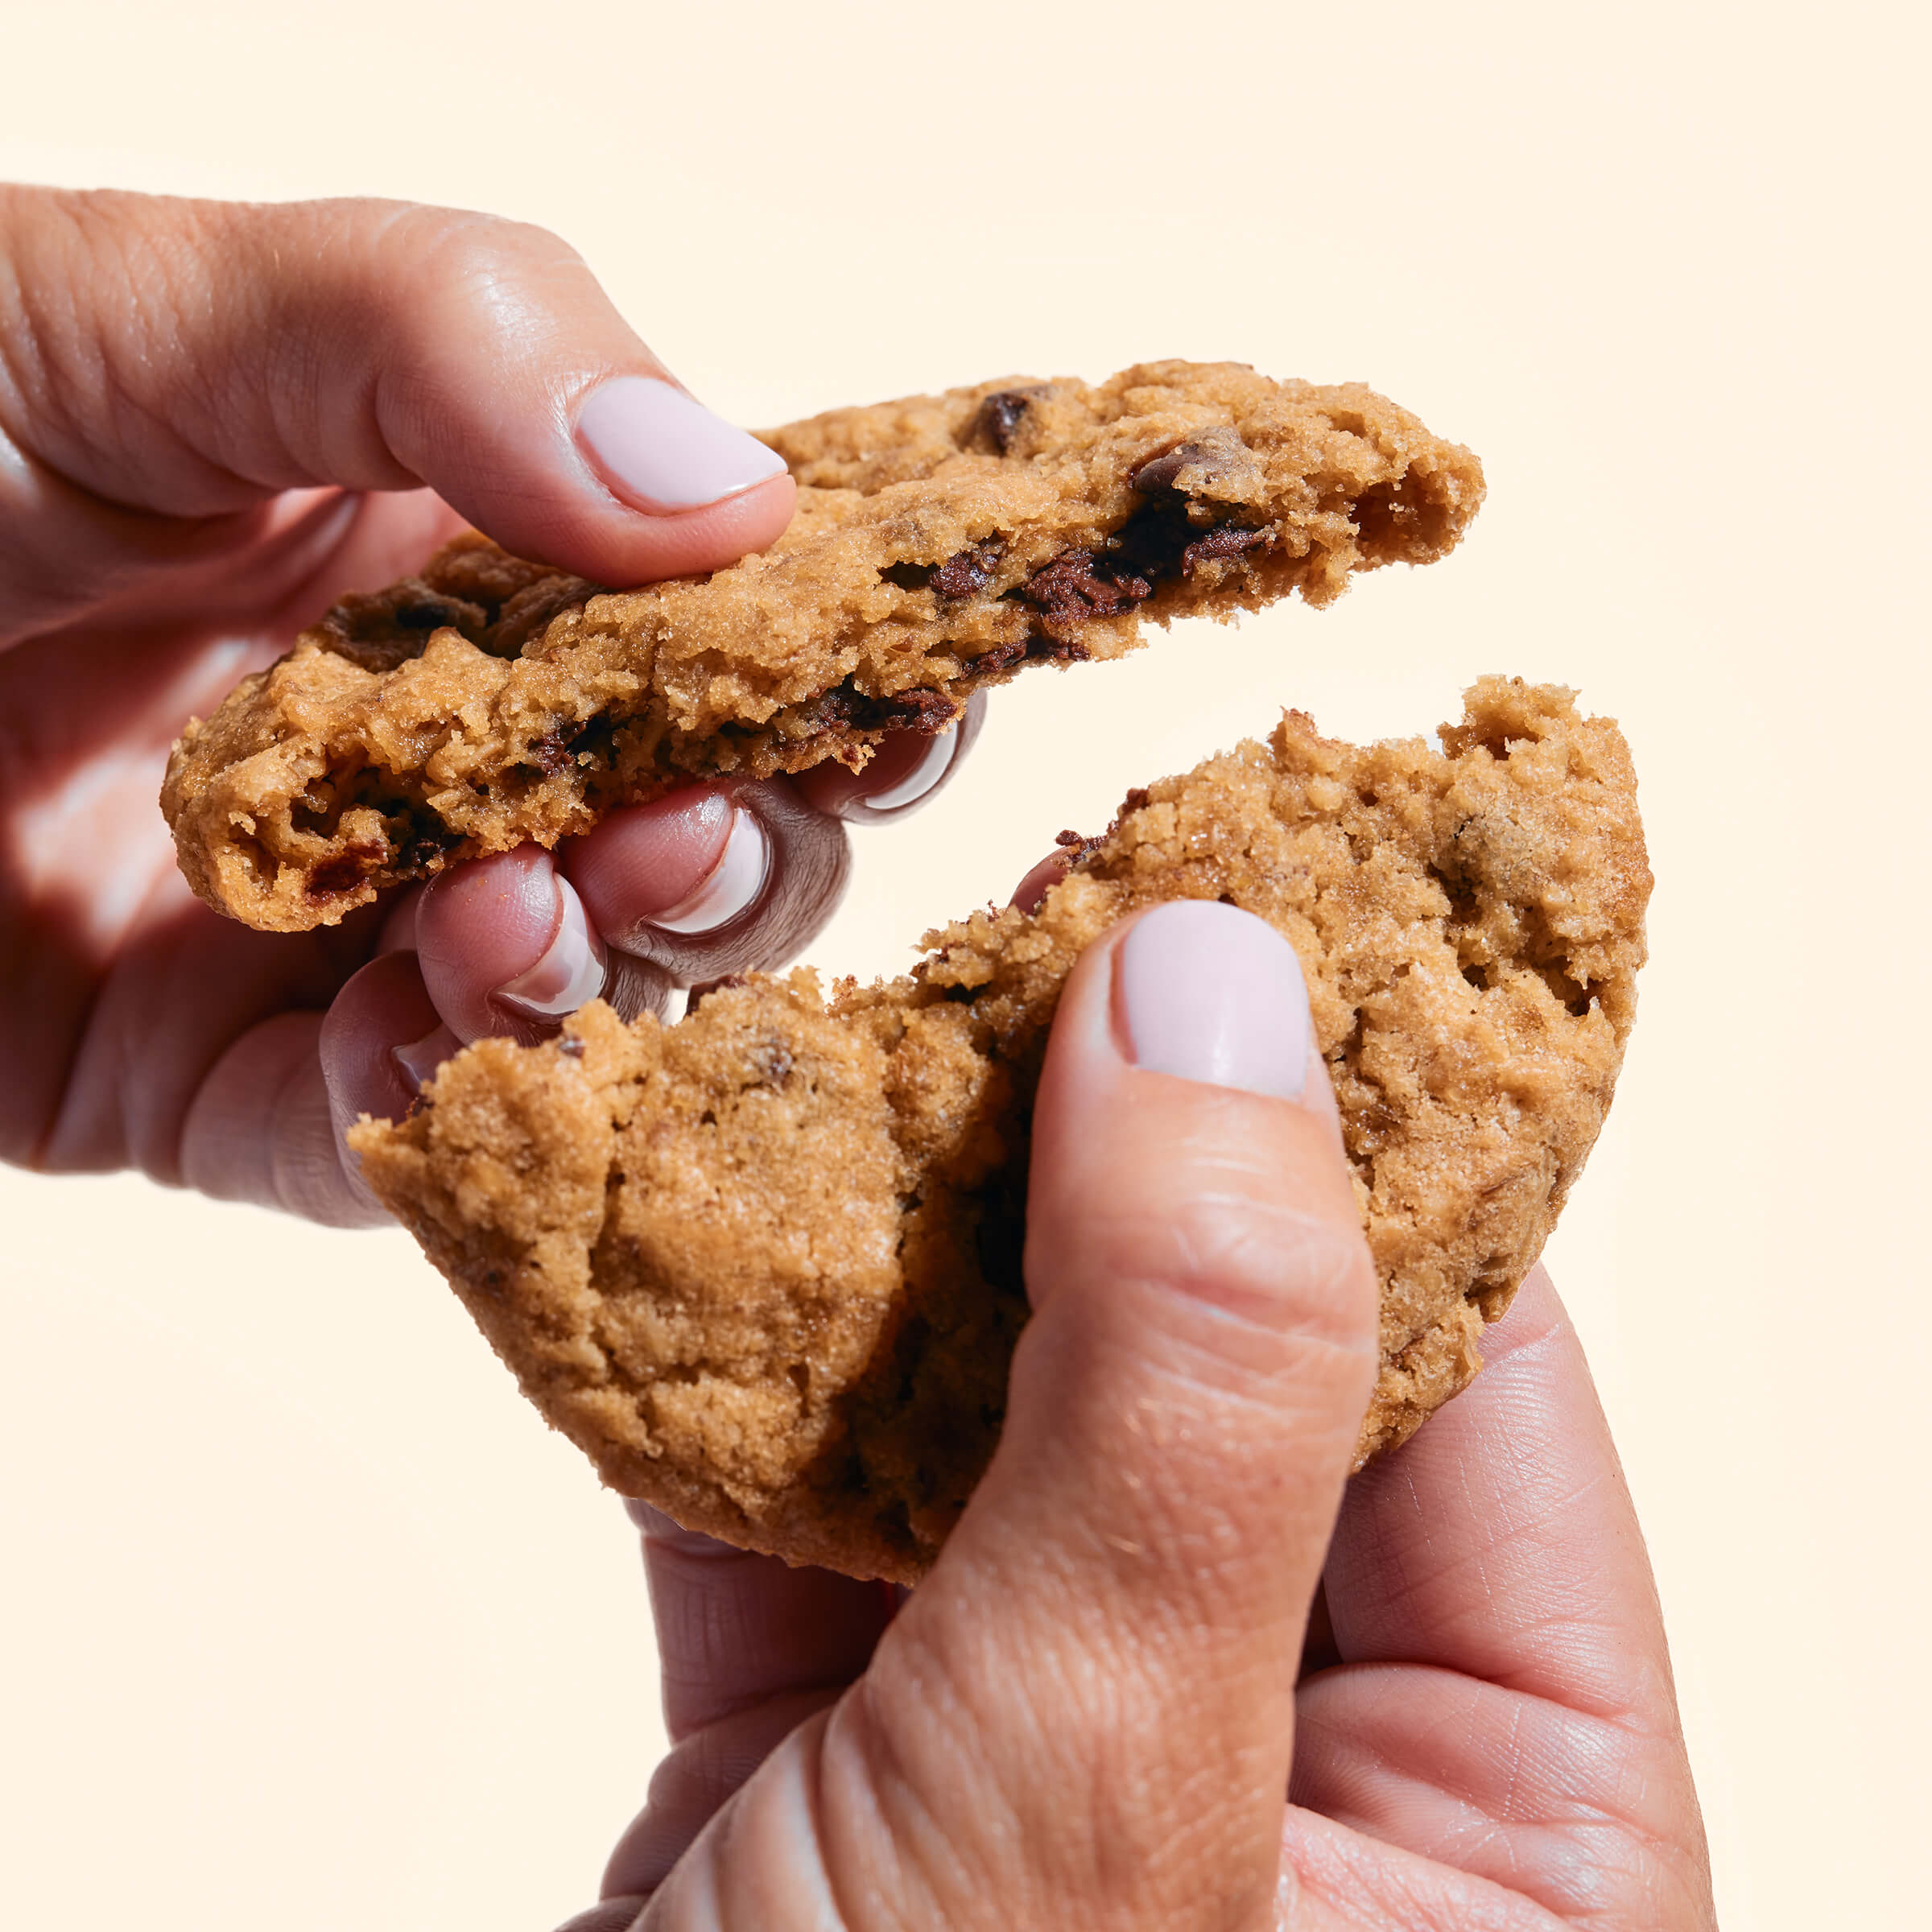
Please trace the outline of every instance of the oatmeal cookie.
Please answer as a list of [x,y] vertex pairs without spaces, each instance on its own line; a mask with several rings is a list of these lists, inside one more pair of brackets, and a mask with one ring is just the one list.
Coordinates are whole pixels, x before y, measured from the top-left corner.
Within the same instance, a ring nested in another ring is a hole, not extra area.
[[799,485],[797,516],[772,548],[710,576],[613,591],[509,556],[477,536],[458,540],[415,577],[377,595],[347,597],[271,669],[246,679],[205,723],[192,722],[171,757],[162,798],[184,875],[208,904],[264,930],[296,931],[336,922],[388,887],[470,856],[584,832],[613,805],[646,801],[689,778],[795,772],[831,758],[858,768],[888,732],[943,729],[972,692],[1034,663],[1111,658],[1136,646],[1142,619],[1232,616],[1295,591],[1318,605],[1334,599],[1355,570],[1436,559],[1455,543],[1484,493],[1477,460],[1365,387],[1273,382],[1243,366],[1166,361],[1130,369],[1103,384],[1006,381],[822,415],[768,435]]
[[1476,1373],[1480,1327],[1501,1313],[1539,1251],[1606,1113],[1632,1017],[1650,881],[1627,747],[1612,722],[1579,716],[1567,690],[1487,679],[1441,739],[1346,746],[1291,712],[1272,736],[1134,793],[1034,913],[989,910],[933,933],[910,976],[821,995],[810,972],[750,979],[704,997],[680,1023],[623,1022],[593,1003],[548,1045],[481,1041],[443,1067],[410,1119],[352,1130],[368,1181],[445,1274],[526,1393],[616,1488],[734,1543],[860,1575],[913,1581],[929,1566],[990,1454],[1001,1426],[1009,1357],[1027,1314],[1021,1271],[1030,1108],[1059,990],[1080,952],[1121,917],[1160,899],[1214,898],[1248,908],[1286,935],[1302,960],[1381,1287],[1381,1375],[1358,1441],[1360,1459],[1398,1443]]

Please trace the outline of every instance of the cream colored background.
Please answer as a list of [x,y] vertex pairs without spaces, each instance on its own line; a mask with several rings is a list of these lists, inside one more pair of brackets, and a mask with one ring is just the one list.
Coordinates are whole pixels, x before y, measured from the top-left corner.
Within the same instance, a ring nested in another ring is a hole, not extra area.
[[[5,6],[0,174],[260,198],[365,191],[492,208],[559,229],[698,393],[747,422],[1009,371],[1103,373],[1147,355],[1234,356],[1275,373],[1369,379],[1484,455],[1491,498],[1463,552],[1430,572],[1371,578],[1329,614],[1296,609],[1002,696],[974,771],[909,834],[862,834],[856,890],[814,956],[835,969],[895,969],[926,920],[1004,894],[1060,826],[1096,827],[1128,784],[1189,763],[1297,703],[1343,734],[1426,730],[1488,669],[1571,681],[1634,743],[1658,879],[1642,1016],[1614,1117],[1550,1257],[1587,1339],[1651,1539],[1730,1929],[1922,1925],[1928,1501],[1918,1443],[1932,1329],[1917,1200],[1926,1151],[1925,165],[1923,10],[1854,5],[1059,5],[721,6],[349,0],[299,10],[195,0]],[[402,1237],[320,1233],[119,1179],[6,1174],[0,1346],[0,1920],[17,1926],[542,1930],[583,1902],[661,1747],[645,1604],[621,1517],[524,1407]]]

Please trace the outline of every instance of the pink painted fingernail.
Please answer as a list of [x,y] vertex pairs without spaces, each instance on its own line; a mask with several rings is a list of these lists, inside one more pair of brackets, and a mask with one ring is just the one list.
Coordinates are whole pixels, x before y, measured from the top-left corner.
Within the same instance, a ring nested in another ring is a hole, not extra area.
[[1293,948],[1270,925],[1236,907],[1212,901],[1180,901],[1158,906],[1135,923],[1116,952],[1113,985],[1116,1018],[1132,1061],[1143,1068],[1199,1082],[1282,1097],[1298,1097],[1303,1088],[1311,1030],[1304,978]]
[[590,927],[580,899],[569,881],[559,874],[555,880],[559,908],[559,926],[549,946],[535,965],[495,991],[494,998],[527,1018],[543,1021],[561,1018],[597,996],[605,980],[604,947]]
[[390,1051],[410,1092],[415,1095],[436,1075],[443,1063],[461,1050],[461,1042],[447,1026],[441,1025],[418,1041],[391,1047]]
[[721,501],[784,473],[785,460],[753,438],[712,414],[683,391],[663,381],[637,376],[617,376],[593,389],[580,409],[576,431],[580,447],[617,495],[646,511],[679,511]]
[[747,808],[734,806],[732,827],[717,864],[692,894],[673,906],[648,914],[644,923],[675,934],[694,934],[720,928],[744,912],[760,896],[769,871],[770,861],[770,840],[756,816]]
[[943,780],[957,753],[959,741],[957,727],[949,727],[927,741],[919,761],[898,783],[883,791],[864,796],[857,803],[865,817],[883,816],[903,809],[930,794]]

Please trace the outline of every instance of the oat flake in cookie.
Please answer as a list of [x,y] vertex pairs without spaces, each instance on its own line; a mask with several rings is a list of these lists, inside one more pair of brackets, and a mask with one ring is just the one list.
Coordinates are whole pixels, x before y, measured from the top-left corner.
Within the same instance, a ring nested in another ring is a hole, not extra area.
[[910,1582],[927,1568],[986,1463],[1001,1427],[1009,1359],[1027,1314],[1020,1271],[1030,1108],[1059,990],[1080,952],[1121,916],[1160,899],[1226,898],[1274,924],[1301,957],[1381,1287],[1381,1375],[1358,1441],[1361,1458],[1398,1443],[1476,1373],[1480,1329],[1501,1313],[1540,1249],[1606,1114],[1631,1021],[1650,881],[1628,750],[1613,723],[1580,716],[1567,691],[1495,679],[1477,684],[1439,753],[1419,740],[1352,748],[1290,712],[1272,736],[1129,795],[1120,815],[1030,916],[1009,907],[939,930],[910,976],[821,997],[813,975],[759,977],[707,997],[678,1025],[625,1024],[594,1004],[543,1046],[484,1040],[444,1066],[408,1121],[352,1130],[367,1179],[452,1283],[526,1393],[618,1490],[652,1501],[687,1525],[799,1562]]
[[1435,559],[1455,544],[1484,493],[1477,460],[1365,387],[1271,381],[1241,365],[1166,361],[1130,369],[1101,385],[1013,379],[822,415],[768,435],[800,486],[797,516],[773,548],[711,576],[614,592],[510,557],[476,536],[446,547],[416,579],[341,603],[270,670],[249,678],[176,745],[161,797],[185,877],[208,903],[257,927],[291,931],[333,923],[388,887],[477,854],[583,832],[613,805],[646,801],[687,778],[795,772],[831,758],[858,767],[888,733],[943,729],[972,691],[1032,665],[1113,658],[1137,645],[1142,619],[1232,616],[1294,592],[1325,605],[1358,569]]

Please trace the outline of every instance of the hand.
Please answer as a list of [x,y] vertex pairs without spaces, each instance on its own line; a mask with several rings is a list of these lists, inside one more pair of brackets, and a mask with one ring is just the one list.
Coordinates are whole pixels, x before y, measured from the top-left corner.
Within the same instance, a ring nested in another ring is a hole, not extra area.
[[0,188],[0,1156],[53,1170],[138,1166],[156,1179],[350,1224],[385,1219],[346,1163],[339,1129],[361,1111],[399,1114],[439,1056],[485,1032],[536,1034],[597,990],[630,1013],[660,1004],[672,987],[782,960],[830,916],[848,865],[841,824],[922,802],[955,767],[977,720],[939,739],[898,738],[858,778],[835,767],[792,782],[691,786],[547,854],[531,848],[470,864],[336,927],[290,938],[254,933],[200,906],[180,881],[155,801],[168,747],[191,712],[206,716],[242,674],[271,660],[343,590],[393,581],[469,522],[519,552],[618,584],[720,567],[777,537],[795,495],[778,458],[683,396],[566,246],[543,232],[477,216],[367,201],[258,208]]
[[1410,1443],[1344,1483],[1376,1360],[1375,1283],[1293,954],[1271,930],[1232,908],[1158,906],[1098,942],[1068,981],[1038,1099],[1026,1267],[1034,1313],[1014,1358],[1005,1430],[991,1468],[927,1581],[910,1596],[729,1550],[638,1505],[674,1748],[606,1872],[605,1899],[567,1932],[882,1932],[1292,1928],[1297,1932],[1701,1931],[1714,1924],[1704,1851],[1656,1599],[1637,1524],[1575,1337],[1540,1269],[1487,1340],[1485,1372]]

